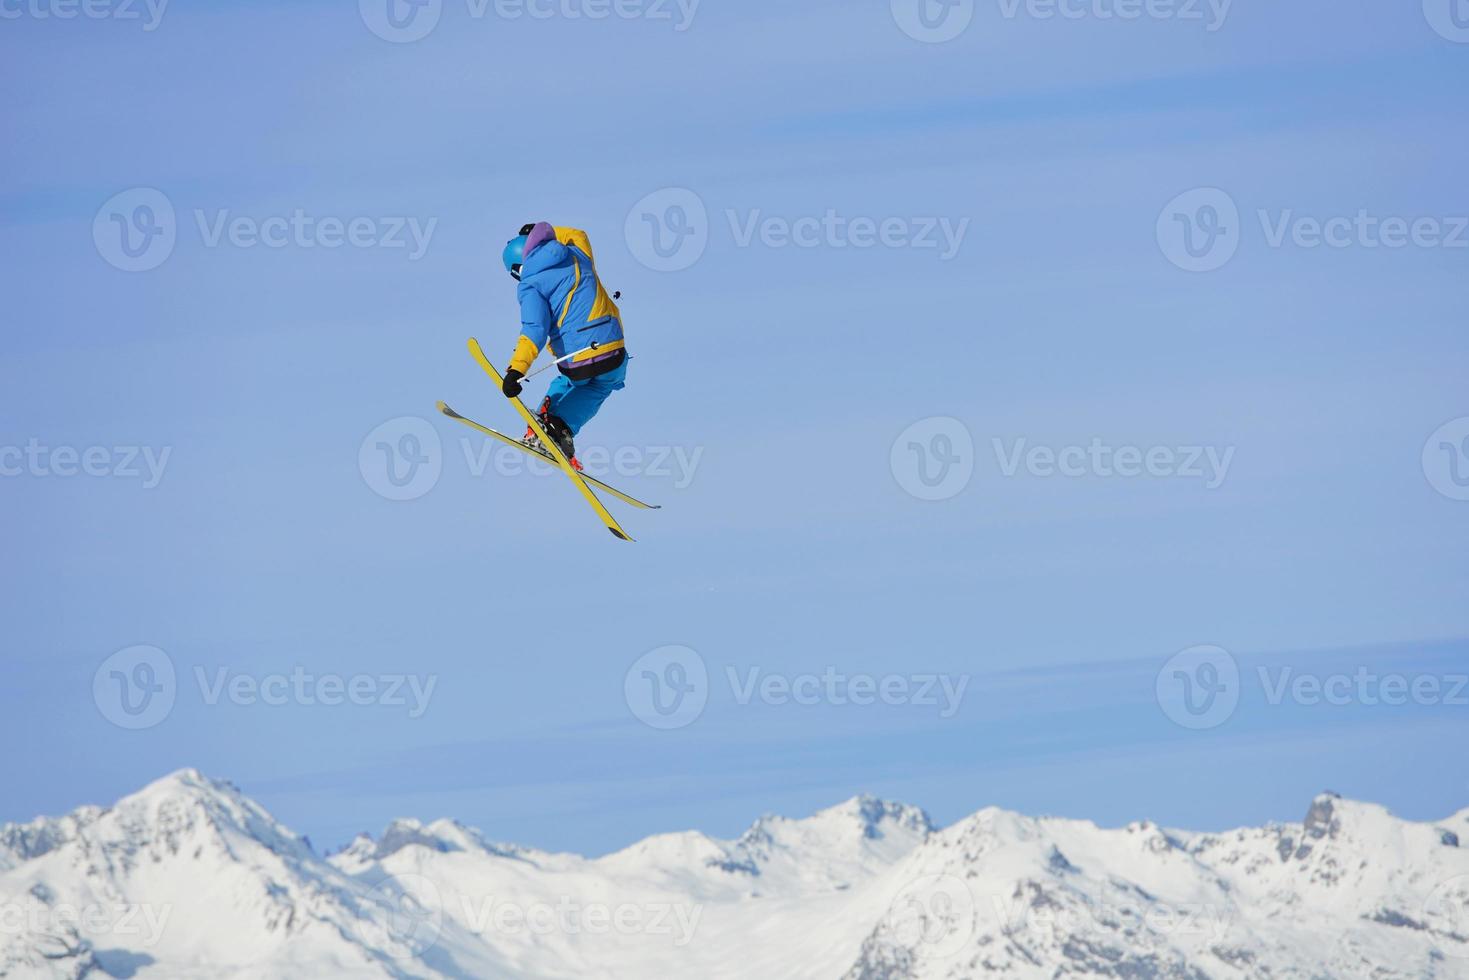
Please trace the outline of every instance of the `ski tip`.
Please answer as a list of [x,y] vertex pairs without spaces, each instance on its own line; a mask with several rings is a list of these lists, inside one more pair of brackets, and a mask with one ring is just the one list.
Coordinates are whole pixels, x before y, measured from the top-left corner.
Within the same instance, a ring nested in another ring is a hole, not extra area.
[[462,418],[459,414],[444,402],[441,400],[436,403],[438,411],[447,416],[454,418]]
[[631,542],[634,540],[618,530],[614,528],[609,528],[609,531],[620,540]]

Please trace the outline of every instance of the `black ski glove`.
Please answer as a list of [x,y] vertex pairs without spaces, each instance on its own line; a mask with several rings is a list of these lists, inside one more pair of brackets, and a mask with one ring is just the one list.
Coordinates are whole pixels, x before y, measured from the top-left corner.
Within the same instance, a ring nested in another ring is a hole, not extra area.
[[524,375],[521,371],[511,369],[506,372],[502,386],[503,394],[508,398],[514,398],[519,396],[522,392],[523,388],[520,382]]

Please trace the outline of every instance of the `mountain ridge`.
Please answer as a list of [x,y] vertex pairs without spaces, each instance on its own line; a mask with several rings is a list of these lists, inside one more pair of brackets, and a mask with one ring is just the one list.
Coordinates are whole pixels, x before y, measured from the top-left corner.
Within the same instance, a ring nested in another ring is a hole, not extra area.
[[944,828],[912,805],[859,795],[798,820],[768,813],[731,841],[691,831],[655,835],[596,859],[500,843],[456,821],[399,819],[324,856],[231,783],[184,768],[106,806],[0,827],[0,977],[501,977],[780,976],[858,980],[927,980],[966,976],[1156,978],[1164,980],[1259,977],[1469,978],[1469,818],[1469,808],[1437,821],[1404,821],[1380,806],[1324,792],[1312,799],[1302,820],[1215,832],[1166,829],[1146,820],[1109,830],[1082,819],[1027,815],[988,806]]

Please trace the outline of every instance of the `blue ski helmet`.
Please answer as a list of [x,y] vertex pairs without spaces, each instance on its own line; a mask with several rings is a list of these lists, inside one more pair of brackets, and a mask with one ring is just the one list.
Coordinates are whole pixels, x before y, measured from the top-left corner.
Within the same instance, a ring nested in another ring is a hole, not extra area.
[[519,281],[521,268],[524,256],[524,251],[528,238],[527,234],[522,233],[518,236],[509,240],[506,245],[502,254],[503,261],[506,269],[515,280]]

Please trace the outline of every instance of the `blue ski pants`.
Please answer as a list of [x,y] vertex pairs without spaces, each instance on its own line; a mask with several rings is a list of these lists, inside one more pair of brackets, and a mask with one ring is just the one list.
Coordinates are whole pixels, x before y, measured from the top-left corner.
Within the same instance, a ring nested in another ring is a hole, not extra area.
[[551,382],[546,395],[550,402],[548,413],[561,419],[575,436],[584,425],[594,417],[610,394],[625,387],[627,360],[618,367],[598,376],[582,380],[571,380],[560,374]]

